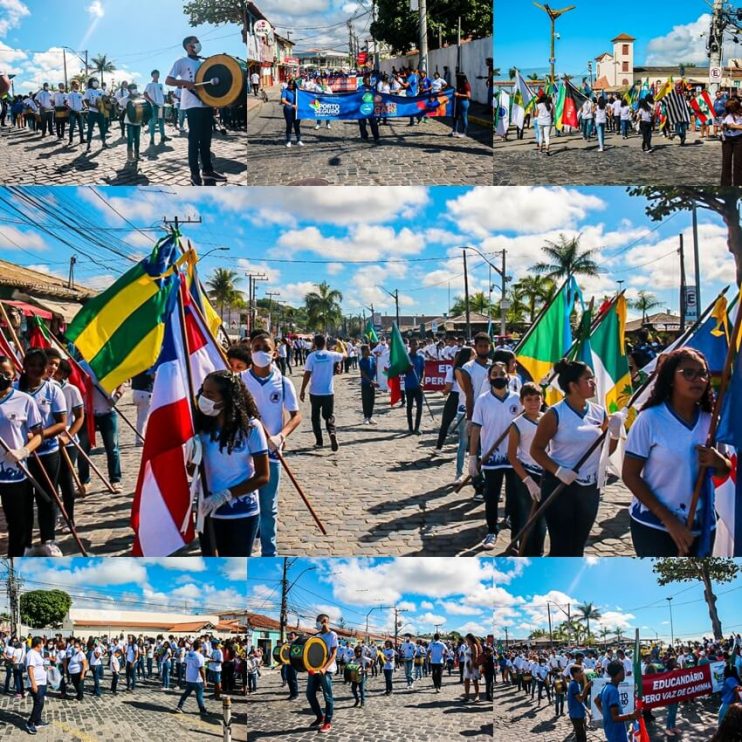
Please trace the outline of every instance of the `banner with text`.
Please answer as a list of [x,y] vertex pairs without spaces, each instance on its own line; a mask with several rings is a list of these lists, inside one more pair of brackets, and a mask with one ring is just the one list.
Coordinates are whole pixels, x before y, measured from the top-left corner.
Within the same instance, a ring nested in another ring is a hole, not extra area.
[[410,97],[398,96],[366,90],[336,94],[307,91],[299,89],[297,93],[297,119],[325,119],[354,120],[375,117],[391,118],[413,116],[421,114],[426,117],[451,117],[453,113],[453,91]]
[[444,391],[446,375],[449,368],[453,366],[453,361],[430,360],[426,360],[425,363],[424,391],[439,392]]

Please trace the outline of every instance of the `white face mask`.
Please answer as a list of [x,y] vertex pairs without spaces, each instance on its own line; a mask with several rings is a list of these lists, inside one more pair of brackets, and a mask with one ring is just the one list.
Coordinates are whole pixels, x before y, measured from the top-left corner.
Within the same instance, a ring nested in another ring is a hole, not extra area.
[[95,80],[92,84],[92,88],[95,89],[99,88],[98,87],[98,82],[96,81]]
[[316,628],[319,632],[320,631],[323,629],[323,625],[321,622],[317,621],[316,624]]
[[198,406],[200,411],[205,415],[209,417],[216,417],[220,414],[221,410],[217,403],[199,394],[198,399]]
[[193,50],[196,55],[200,54],[201,50],[202,50],[202,46],[200,42],[196,42],[193,46]]
[[272,362],[273,358],[273,354],[268,352],[260,351],[256,351],[251,354],[251,357],[254,365],[261,368],[270,366]]

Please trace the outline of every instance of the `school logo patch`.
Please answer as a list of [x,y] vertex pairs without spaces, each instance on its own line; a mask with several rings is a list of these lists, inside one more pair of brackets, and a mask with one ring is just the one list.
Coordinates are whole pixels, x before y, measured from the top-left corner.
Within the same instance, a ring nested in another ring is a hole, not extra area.
[[271,392],[271,393],[269,398],[271,403],[275,404],[276,403],[280,402],[281,398],[281,395],[276,391]]
[[512,404],[509,409],[509,410],[512,415],[517,415],[519,411],[519,405],[513,404]]

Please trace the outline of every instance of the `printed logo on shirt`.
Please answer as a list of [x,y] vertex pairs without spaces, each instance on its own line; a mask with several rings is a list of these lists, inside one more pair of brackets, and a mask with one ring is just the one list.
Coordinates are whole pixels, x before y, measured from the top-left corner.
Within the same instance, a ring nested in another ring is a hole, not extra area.
[[514,403],[509,406],[509,411],[511,415],[518,415],[521,409],[520,404]]
[[269,400],[272,404],[280,403],[282,398],[278,391],[274,391],[270,393]]

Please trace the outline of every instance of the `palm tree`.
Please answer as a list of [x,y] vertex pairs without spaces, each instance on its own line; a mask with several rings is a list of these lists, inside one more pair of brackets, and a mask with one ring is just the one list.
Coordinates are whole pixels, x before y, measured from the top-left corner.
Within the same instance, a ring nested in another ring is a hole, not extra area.
[[592,249],[580,251],[580,236],[569,238],[561,234],[558,242],[548,241],[542,249],[551,262],[541,262],[531,268],[538,273],[543,273],[549,278],[558,282],[563,279],[573,276],[581,276],[597,277],[600,273],[598,264],[595,259],[598,250]]
[[509,79],[514,80],[516,76],[516,71],[518,70],[514,67],[510,67],[508,71]]
[[533,73],[529,75],[528,75],[527,79],[530,81],[534,82],[538,81],[541,77],[538,73]]
[[244,306],[244,301],[240,292],[236,287],[236,283],[240,280],[237,272],[229,269],[217,268],[206,283],[210,298],[220,306],[220,314],[223,321],[225,306],[238,306],[241,301]]
[[529,639],[537,639],[544,638],[548,636],[548,632],[543,629],[537,629],[529,634]]
[[491,307],[489,300],[483,291],[481,291],[469,296],[469,301],[470,311],[477,312],[484,315],[487,315]]
[[344,298],[341,292],[331,288],[327,282],[317,283],[317,291],[309,292],[305,297],[308,326],[313,329],[320,329],[328,334],[330,327],[339,325],[342,320],[342,312],[340,304]]
[[638,292],[638,298],[630,303],[632,308],[642,312],[642,324],[645,324],[647,320],[647,313],[657,307],[661,306],[661,302],[657,301],[655,295],[643,290]]
[[602,627],[600,631],[600,635],[604,642],[604,648],[607,648],[607,637],[611,634],[611,630],[604,626],[605,627]]
[[110,60],[109,60],[105,54],[101,54],[92,58],[91,65],[96,71],[100,73],[101,79],[101,86],[103,85],[104,79],[103,77],[104,73],[113,73],[116,69],[115,64]]
[[600,619],[601,615],[600,611],[590,602],[584,602],[586,603],[576,605],[576,609],[579,615],[578,620],[586,622],[588,642],[590,639],[590,620],[596,620]]
[[549,302],[553,297],[556,287],[554,282],[551,278],[535,275],[528,275],[519,280],[514,286],[514,293],[516,297],[527,305],[530,320],[530,324],[533,324],[538,310],[542,305]]
[[623,630],[619,627],[613,630],[616,636],[618,643],[620,643],[622,638],[623,638]]

